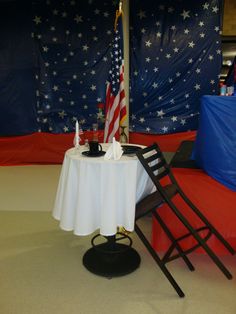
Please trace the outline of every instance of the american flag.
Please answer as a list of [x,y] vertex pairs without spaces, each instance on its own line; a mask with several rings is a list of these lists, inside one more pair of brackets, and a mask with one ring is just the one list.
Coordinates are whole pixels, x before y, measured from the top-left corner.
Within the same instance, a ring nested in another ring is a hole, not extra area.
[[126,105],[125,101],[124,80],[124,71],[123,48],[123,39],[122,16],[121,12],[118,16],[117,24],[115,26],[115,30],[113,42],[112,46],[111,59],[111,69],[109,72],[109,82],[107,83],[106,94],[106,117],[104,135],[104,142],[112,142],[113,136],[119,141],[119,128],[121,124],[122,124],[126,117]]

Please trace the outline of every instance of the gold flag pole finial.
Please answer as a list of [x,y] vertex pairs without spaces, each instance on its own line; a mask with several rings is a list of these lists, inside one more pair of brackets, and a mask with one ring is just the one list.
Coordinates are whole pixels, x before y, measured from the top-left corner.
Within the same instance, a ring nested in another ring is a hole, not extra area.
[[116,31],[117,23],[118,19],[122,14],[122,1],[120,1],[119,4],[119,10],[116,10],[116,14],[114,26],[114,30]]
[[119,4],[119,12],[121,15],[122,11],[122,1],[120,1]]

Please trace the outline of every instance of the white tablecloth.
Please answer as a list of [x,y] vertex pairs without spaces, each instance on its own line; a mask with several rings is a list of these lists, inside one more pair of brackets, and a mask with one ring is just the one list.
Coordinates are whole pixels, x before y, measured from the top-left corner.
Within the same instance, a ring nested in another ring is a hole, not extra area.
[[[81,147],[79,151],[74,148],[68,150],[65,154],[53,211],[53,217],[60,221],[60,226],[63,230],[72,231],[77,235],[88,235],[99,229],[100,234],[108,236],[113,235],[117,232],[117,227],[122,226],[129,231],[134,231],[134,226],[135,208],[136,202],[140,200],[154,190],[154,186],[141,164],[136,157],[122,156],[120,160],[104,160],[104,156],[98,157],[86,157],[80,153],[86,148]],[[107,150],[110,144],[102,144],[103,150]]]

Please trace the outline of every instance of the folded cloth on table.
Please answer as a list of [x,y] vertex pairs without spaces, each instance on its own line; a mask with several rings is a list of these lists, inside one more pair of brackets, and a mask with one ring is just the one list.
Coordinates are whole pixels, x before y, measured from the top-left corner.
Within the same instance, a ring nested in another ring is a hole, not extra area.
[[116,141],[114,137],[113,136],[113,141],[109,148],[108,149],[105,155],[104,154],[104,159],[107,160],[111,159],[118,160],[120,159],[123,153],[123,150],[120,143]]

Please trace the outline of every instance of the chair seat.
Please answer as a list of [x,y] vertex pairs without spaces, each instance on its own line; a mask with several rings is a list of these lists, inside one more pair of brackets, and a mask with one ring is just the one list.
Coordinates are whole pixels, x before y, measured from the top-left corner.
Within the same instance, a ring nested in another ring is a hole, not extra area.
[[[136,220],[142,217],[158,207],[163,203],[163,197],[160,195],[159,191],[155,191],[144,198],[136,204]],[[171,198],[177,193],[177,191],[176,187],[172,184],[169,184],[164,187],[164,190],[170,199]]]

